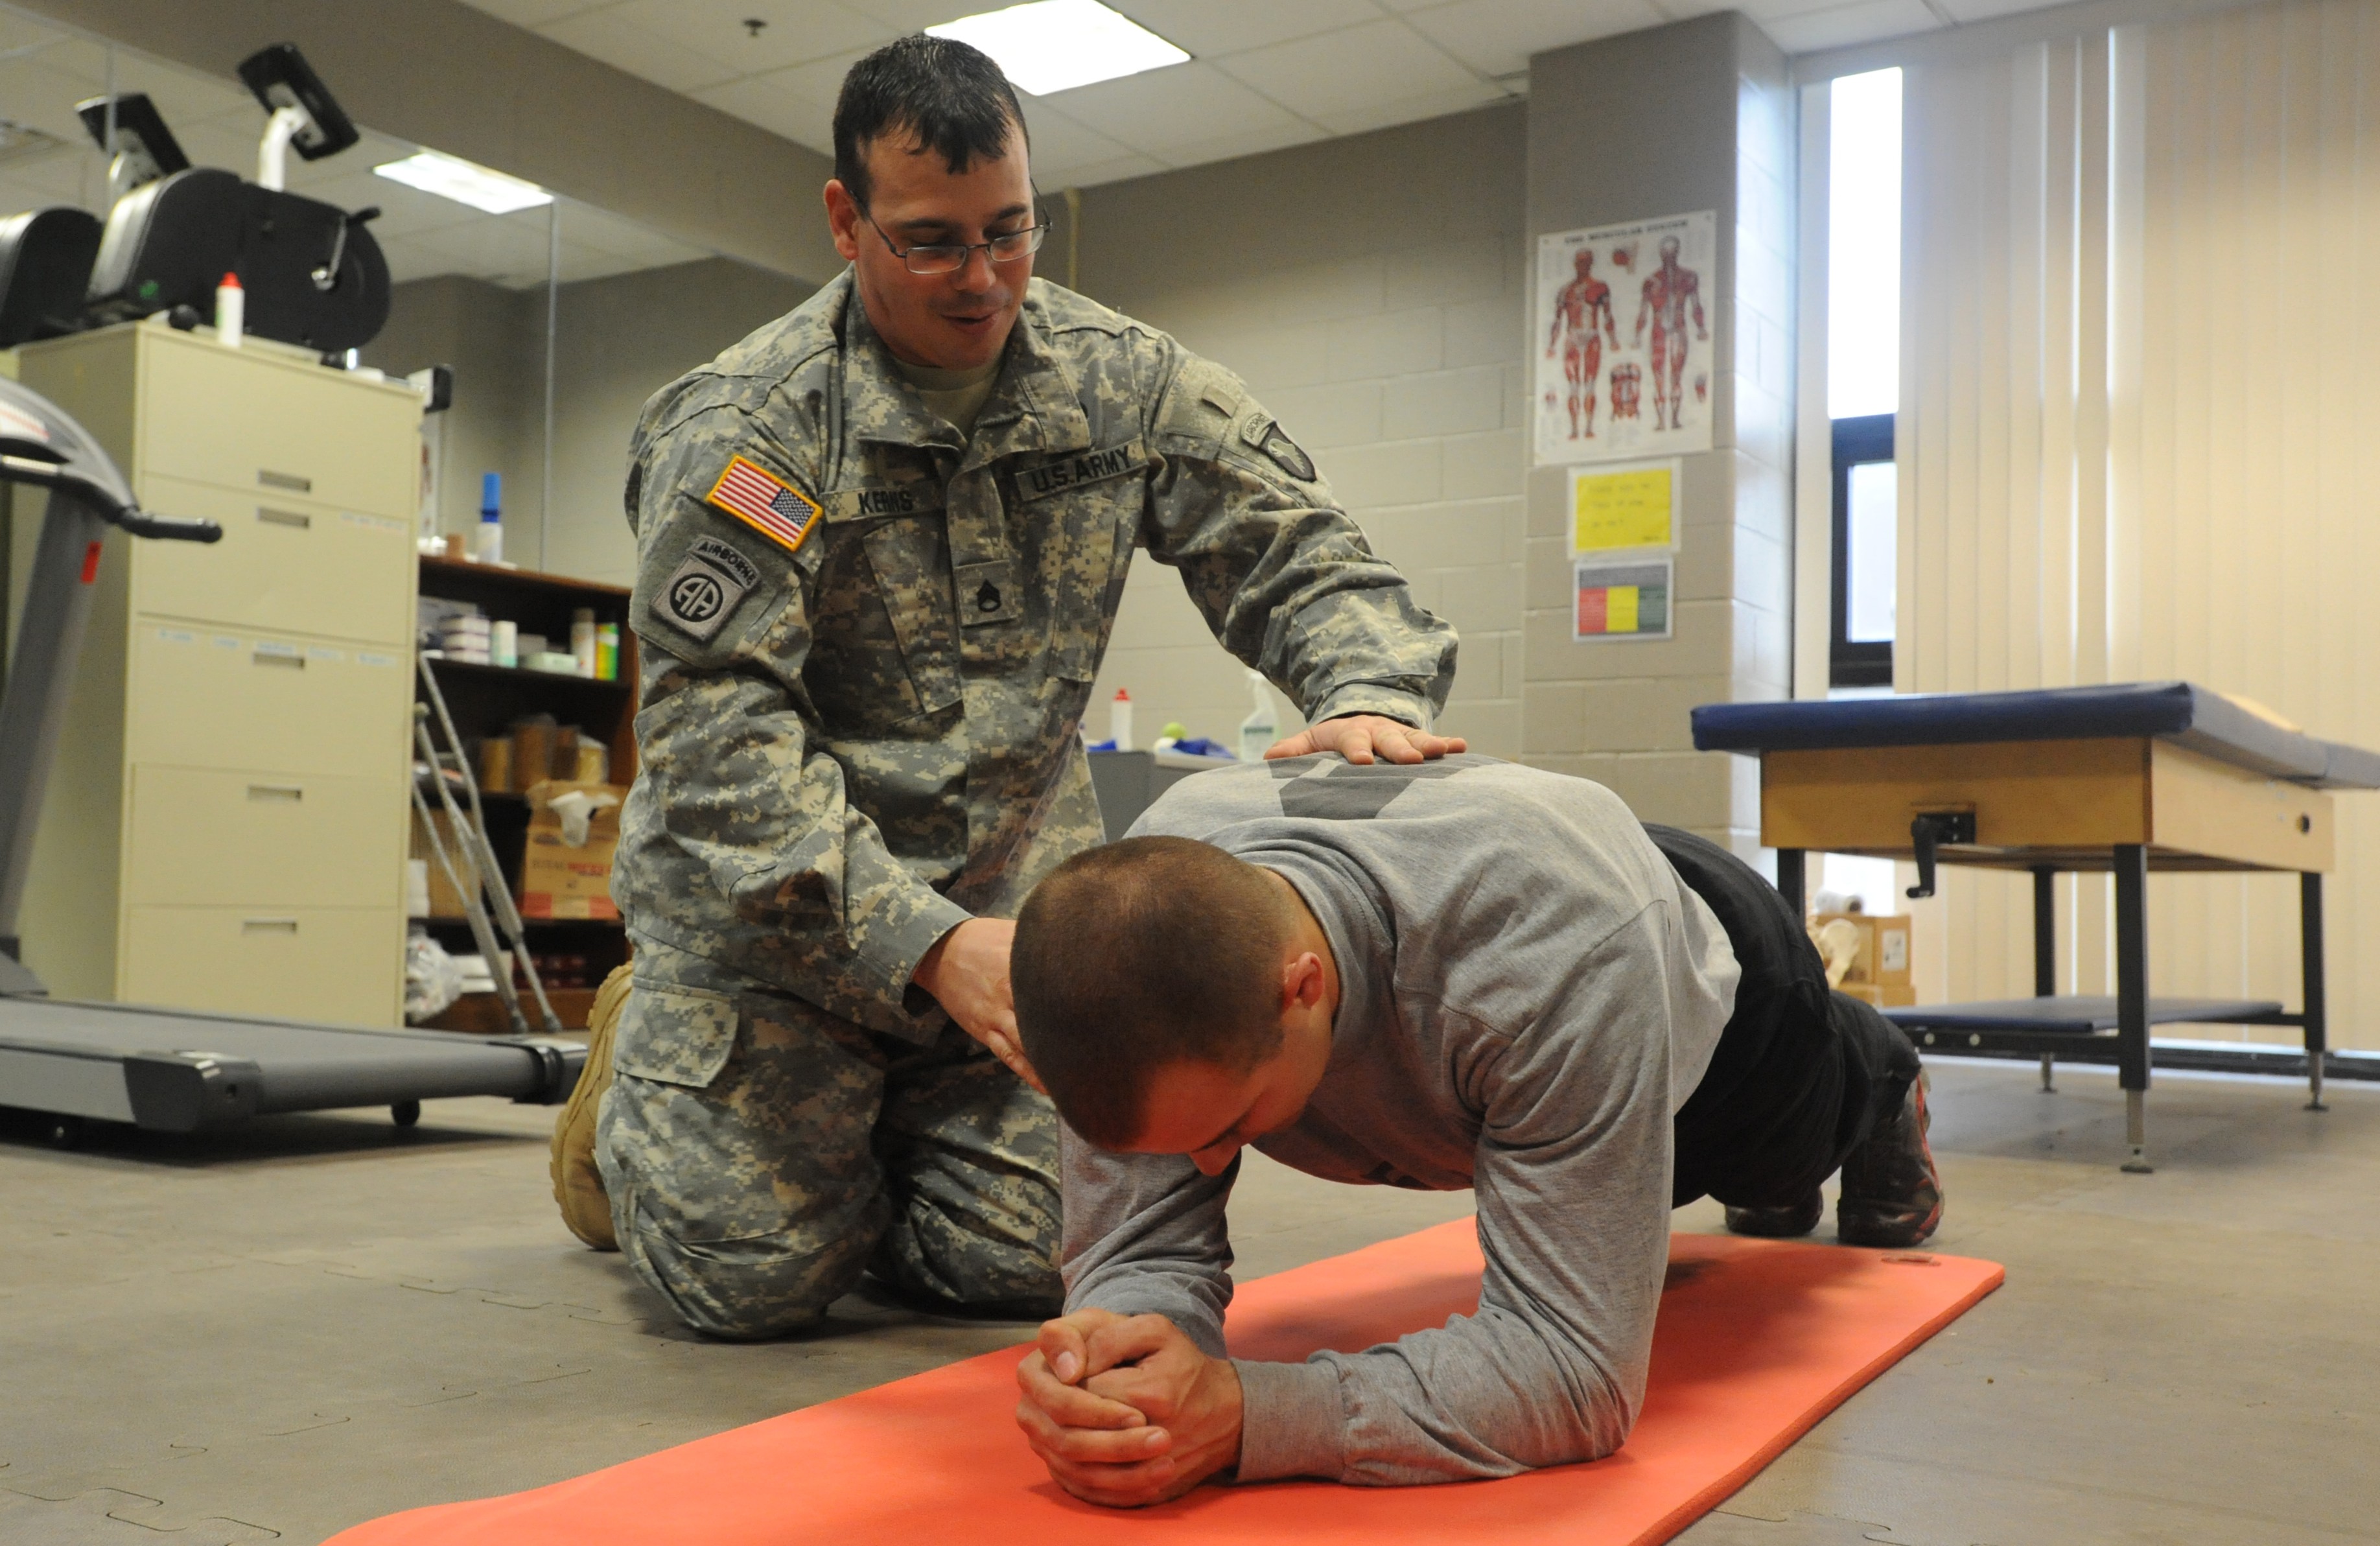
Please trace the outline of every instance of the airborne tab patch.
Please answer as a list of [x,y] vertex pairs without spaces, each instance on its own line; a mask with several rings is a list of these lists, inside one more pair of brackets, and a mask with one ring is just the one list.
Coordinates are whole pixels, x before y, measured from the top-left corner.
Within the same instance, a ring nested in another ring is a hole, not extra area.
[[716,538],[705,536],[698,539],[689,550],[692,554],[705,560],[731,576],[747,589],[758,586],[761,578],[759,568],[740,550]]
[[706,497],[706,502],[737,517],[790,552],[797,552],[822,513],[819,504],[746,458],[735,455]]

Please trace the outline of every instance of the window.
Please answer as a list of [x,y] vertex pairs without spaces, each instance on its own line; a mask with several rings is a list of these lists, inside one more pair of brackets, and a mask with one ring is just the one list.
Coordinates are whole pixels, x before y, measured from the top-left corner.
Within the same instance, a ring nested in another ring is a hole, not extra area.
[[1828,301],[1828,412],[1832,423],[1832,563],[1829,685],[1839,688],[1890,686],[1897,606],[1897,477],[1893,447],[1898,383],[1900,201],[1901,71],[1888,69],[1837,79],[1829,88]]
[[1832,554],[1833,560],[1829,682],[1839,688],[1890,685],[1897,595],[1897,467],[1893,459],[1893,415],[1880,414],[1833,420]]

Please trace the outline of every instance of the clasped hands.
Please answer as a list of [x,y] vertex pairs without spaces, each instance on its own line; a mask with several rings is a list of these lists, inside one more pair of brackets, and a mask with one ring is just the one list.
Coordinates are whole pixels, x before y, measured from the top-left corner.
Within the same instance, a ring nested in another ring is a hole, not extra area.
[[1238,1462],[1243,1421],[1242,1384],[1231,1360],[1208,1357],[1169,1319],[1153,1313],[1126,1317],[1093,1308],[1043,1323],[1037,1346],[1018,1366],[1017,1424],[1057,1483],[1079,1500],[1112,1507],[1144,1506],[1173,1499]]

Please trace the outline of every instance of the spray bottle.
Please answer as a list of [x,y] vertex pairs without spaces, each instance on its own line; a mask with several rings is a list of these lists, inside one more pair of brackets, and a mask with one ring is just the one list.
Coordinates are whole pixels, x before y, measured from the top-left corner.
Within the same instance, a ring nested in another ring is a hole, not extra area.
[[1240,724],[1238,738],[1238,757],[1243,761],[1260,761],[1266,750],[1278,739],[1277,717],[1270,687],[1261,673],[1251,669],[1246,673],[1253,697],[1253,712]]
[[1133,736],[1133,703],[1126,689],[1119,688],[1111,705],[1110,730],[1115,751],[1134,750]]

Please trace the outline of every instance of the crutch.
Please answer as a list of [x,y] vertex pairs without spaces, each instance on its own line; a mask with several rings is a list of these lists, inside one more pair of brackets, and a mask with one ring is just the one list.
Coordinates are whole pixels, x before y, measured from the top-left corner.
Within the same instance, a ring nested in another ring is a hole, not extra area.
[[[417,656],[417,667],[428,699],[447,740],[471,809],[468,837],[464,840],[475,852],[497,923],[513,943],[520,968],[536,999],[548,1035],[564,1035],[564,1028],[552,1008],[530,956],[524,923],[508,887],[503,883],[502,872],[487,834],[479,789],[468,757],[429,661]],[[426,721],[416,724],[425,748],[430,745]],[[442,779],[441,791],[451,807],[452,799]]]
[[[503,965],[503,955],[480,898],[479,884],[464,884],[421,790],[421,777],[409,780],[412,800],[434,856],[456,895],[461,897],[470,931],[487,966],[515,1034],[527,1035],[529,1030],[509,972]],[[419,703],[415,707],[417,737],[421,749],[430,756],[424,776],[439,784],[443,808],[455,824],[458,846],[462,844],[460,817],[429,743],[422,721],[428,711]]]

